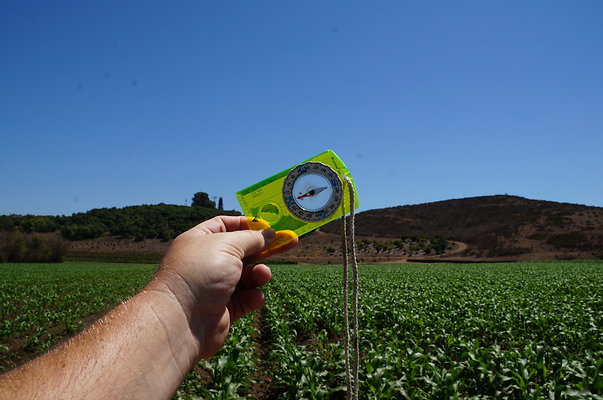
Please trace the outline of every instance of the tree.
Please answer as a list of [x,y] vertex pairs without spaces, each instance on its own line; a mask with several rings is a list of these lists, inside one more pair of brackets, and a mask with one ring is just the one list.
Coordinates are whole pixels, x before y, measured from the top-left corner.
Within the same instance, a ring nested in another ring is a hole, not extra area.
[[218,210],[223,210],[223,199],[224,198],[220,197],[218,203]]
[[194,194],[192,201],[191,206],[196,207],[198,207],[215,208],[216,206],[215,202],[210,200],[208,194],[204,192],[198,192]]

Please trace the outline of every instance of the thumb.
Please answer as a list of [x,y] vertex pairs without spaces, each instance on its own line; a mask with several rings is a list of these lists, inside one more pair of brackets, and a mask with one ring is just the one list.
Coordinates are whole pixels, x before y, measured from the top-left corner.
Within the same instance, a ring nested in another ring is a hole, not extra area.
[[249,257],[257,254],[268,247],[274,240],[276,236],[275,231],[269,228],[260,231],[244,230],[233,232],[229,232],[230,238],[229,243],[240,252],[239,256],[241,259]]

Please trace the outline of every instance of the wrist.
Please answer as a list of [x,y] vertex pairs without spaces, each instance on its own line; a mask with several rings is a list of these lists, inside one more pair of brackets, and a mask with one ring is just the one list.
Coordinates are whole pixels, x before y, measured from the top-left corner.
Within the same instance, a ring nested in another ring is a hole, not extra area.
[[[172,310],[171,318],[177,317],[186,324],[179,329],[186,330],[187,338],[195,344],[195,359],[207,358],[216,353],[222,346],[227,336],[230,325],[230,313],[227,307],[228,300],[220,297],[224,297],[224,288],[217,288],[215,294],[200,296],[196,294],[186,280],[165,265],[156,273],[152,282],[146,287],[146,291],[160,293],[169,298]],[[183,332],[175,332],[180,336]]]
[[192,295],[183,290],[178,291],[178,286],[187,286],[185,282],[167,282],[158,276],[133,299],[140,296],[143,306],[150,308],[155,317],[157,325],[161,325],[164,332],[165,346],[169,347],[174,357],[176,364],[181,368],[189,369],[198,358],[199,354],[203,351],[202,345],[203,341],[201,336],[203,331],[201,322],[191,314],[192,307],[188,303],[193,303]]

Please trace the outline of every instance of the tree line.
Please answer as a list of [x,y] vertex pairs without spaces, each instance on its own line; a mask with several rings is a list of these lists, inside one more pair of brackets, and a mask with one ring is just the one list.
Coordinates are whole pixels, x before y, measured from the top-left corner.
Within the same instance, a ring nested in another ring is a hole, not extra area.
[[[191,207],[167,204],[131,206],[120,208],[101,208],[65,216],[13,215],[0,215],[0,232],[4,232],[0,241],[0,251],[5,257],[0,256],[0,261],[22,261],[32,254],[31,249],[45,249],[46,247],[61,248],[61,246],[48,242],[56,239],[41,234],[54,232],[59,234],[63,239],[74,240],[94,239],[103,236],[111,236],[139,240],[158,238],[165,241],[169,241],[182,232],[205,220],[209,219],[219,214],[226,215],[241,215],[236,211],[226,211],[222,209],[223,201],[219,199],[218,208],[205,192],[199,192],[194,195]],[[49,261],[58,259],[56,252],[49,256]],[[43,250],[44,254],[53,252]],[[45,258],[36,256],[36,259]]]

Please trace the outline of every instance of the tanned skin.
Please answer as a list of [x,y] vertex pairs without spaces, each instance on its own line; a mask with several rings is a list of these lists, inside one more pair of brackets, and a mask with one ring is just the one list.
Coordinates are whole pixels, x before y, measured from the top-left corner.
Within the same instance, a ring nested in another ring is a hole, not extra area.
[[[182,234],[175,239],[150,283],[139,293],[110,312],[81,333],[48,353],[0,377],[0,399],[171,399],[180,384],[197,360],[212,356],[222,347],[231,324],[246,314],[263,307],[264,295],[258,288],[270,281],[271,271],[265,264],[249,265],[260,261],[257,255],[273,241],[275,234],[273,230],[255,231],[248,230],[245,217],[220,216],[202,223]],[[284,251],[298,244],[296,238],[277,252]]]

